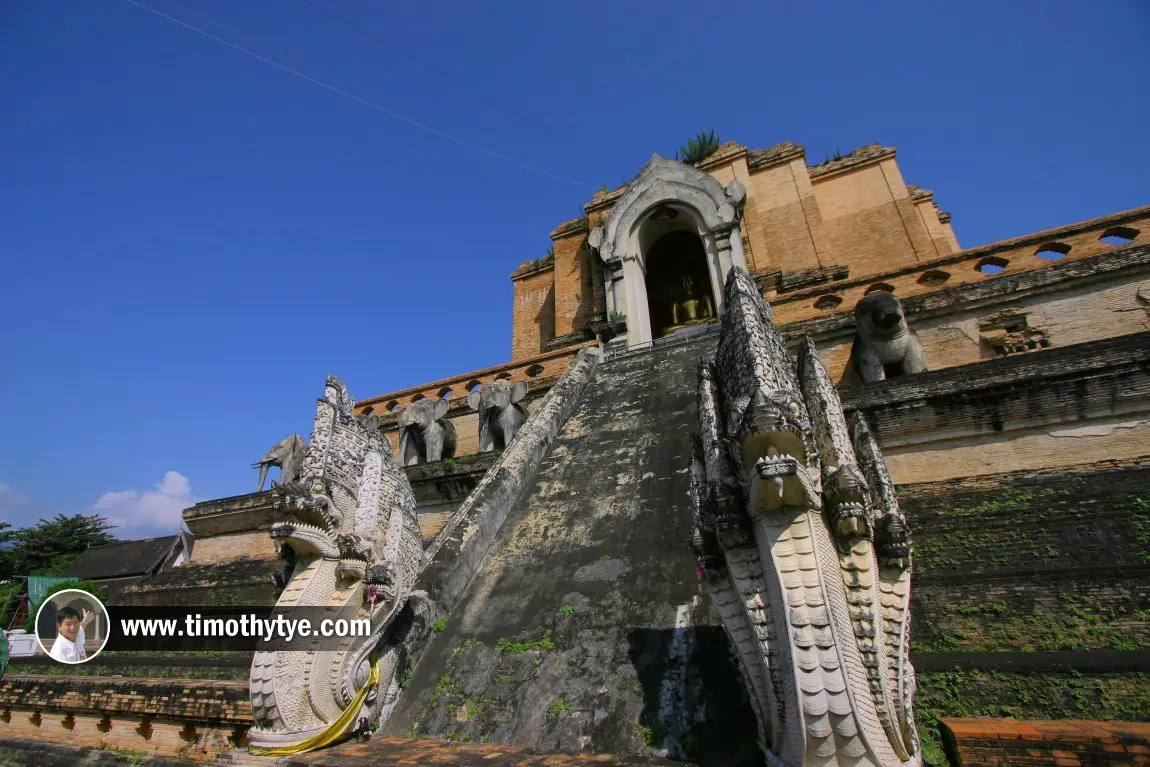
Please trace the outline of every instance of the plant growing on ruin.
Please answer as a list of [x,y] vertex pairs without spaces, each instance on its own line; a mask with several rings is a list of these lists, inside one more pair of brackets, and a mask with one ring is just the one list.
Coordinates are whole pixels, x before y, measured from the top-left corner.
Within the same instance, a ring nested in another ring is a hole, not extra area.
[[687,144],[676,151],[676,160],[684,163],[693,165],[702,161],[714,153],[719,148],[720,140],[713,130],[706,132],[700,131],[696,136],[688,140]]
[[556,648],[552,639],[552,631],[549,629],[544,632],[543,638],[532,642],[512,642],[505,638],[499,638],[497,645],[500,653],[519,654],[532,650],[550,651]]
[[446,627],[448,619],[446,615],[438,619],[433,625],[432,630],[436,633],[440,633],[444,631]]
[[659,746],[665,740],[667,733],[667,728],[661,724],[656,724],[652,726],[646,726],[638,725],[633,728],[633,732],[641,738],[648,747],[654,748]]
[[576,606],[569,604],[564,604],[560,607],[559,612],[564,615],[574,615],[577,611]]
[[566,702],[564,698],[560,697],[555,699],[549,708],[548,713],[548,719],[552,721],[556,720],[561,713],[568,712],[572,710],[571,706]]

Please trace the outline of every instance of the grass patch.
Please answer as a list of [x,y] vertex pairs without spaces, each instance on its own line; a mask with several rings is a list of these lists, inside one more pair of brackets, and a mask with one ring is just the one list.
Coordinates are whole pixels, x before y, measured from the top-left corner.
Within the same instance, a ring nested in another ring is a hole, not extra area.
[[572,709],[565,699],[560,697],[554,700],[548,710],[548,719],[551,721],[556,721],[561,713],[570,712]]
[[556,648],[552,639],[552,631],[549,629],[544,632],[543,637],[538,640],[527,642],[512,642],[505,638],[500,638],[497,644],[498,648],[501,653],[518,654],[533,650],[548,651]]

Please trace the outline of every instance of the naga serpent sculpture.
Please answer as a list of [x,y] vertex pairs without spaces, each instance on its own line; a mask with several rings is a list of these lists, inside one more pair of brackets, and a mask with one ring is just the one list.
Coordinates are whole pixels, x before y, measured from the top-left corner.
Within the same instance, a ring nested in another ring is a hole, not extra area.
[[351,732],[368,733],[390,714],[400,692],[396,672],[403,668],[412,645],[427,628],[429,605],[425,596],[411,590],[422,565],[423,551],[413,494],[405,474],[392,458],[389,444],[379,430],[377,417],[362,418],[351,414],[354,403],[341,379],[329,377],[317,410],[299,481],[280,484],[272,489],[278,517],[270,532],[285,565],[284,587],[274,610],[286,618],[312,617],[327,609],[347,619],[370,619],[371,635],[327,640],[305,649],[306,645],[255,652],[249,683],[254,724],[249,733],[252,753],[275,756],[296,754],[322,747]]
[[760,744],[770,765],[834,765],[904,767],[921,765],[921,750],[913,716],[915,677],[908,655],[911,554],[907,529],[879,448],[860,414],[845,415],[836,389],[809,338],[801,344],[797,369],[755,284],[745,270],[735,266],[727,279],[720,339],[715,361],[701,361],[697,394],[701,433],[692,439],[691,487],[695,524],[691,541],[706,587],[733,644],[758,723]]

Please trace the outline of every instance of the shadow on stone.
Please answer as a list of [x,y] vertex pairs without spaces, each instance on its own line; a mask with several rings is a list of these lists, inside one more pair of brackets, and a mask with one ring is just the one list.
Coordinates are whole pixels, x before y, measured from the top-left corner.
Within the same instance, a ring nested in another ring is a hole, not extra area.
[[722,628],[714,626],[696,626],[677,629],[636,629],[628,633],[629,655],[642,689],[643,709],[634,732],[653,749],[666,749],[668,757],[716,767],[745,767],[762,764],[763,757],[756,740],[756,723],[731,653],[729,642]]

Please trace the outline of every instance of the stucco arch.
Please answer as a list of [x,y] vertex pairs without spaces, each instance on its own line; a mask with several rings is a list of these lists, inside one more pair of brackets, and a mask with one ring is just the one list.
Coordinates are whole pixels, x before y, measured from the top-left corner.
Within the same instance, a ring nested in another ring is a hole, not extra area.
[[745,268],[739,218],[745,198],[745,189],[737,179],[725,187],[712,176],[686,164],[654,155],[630,184],[614,206],[606,222],[591,232],[588,244],[599,253],[604,267],[609,312],[618,312],[627,316],[627,345],[643,344],[652,340],[645,281],[646,255],[640,232],[655,211],[668,207],[688,215],[704,245],[715,305],[722,312],[722,285],[732,264]]

